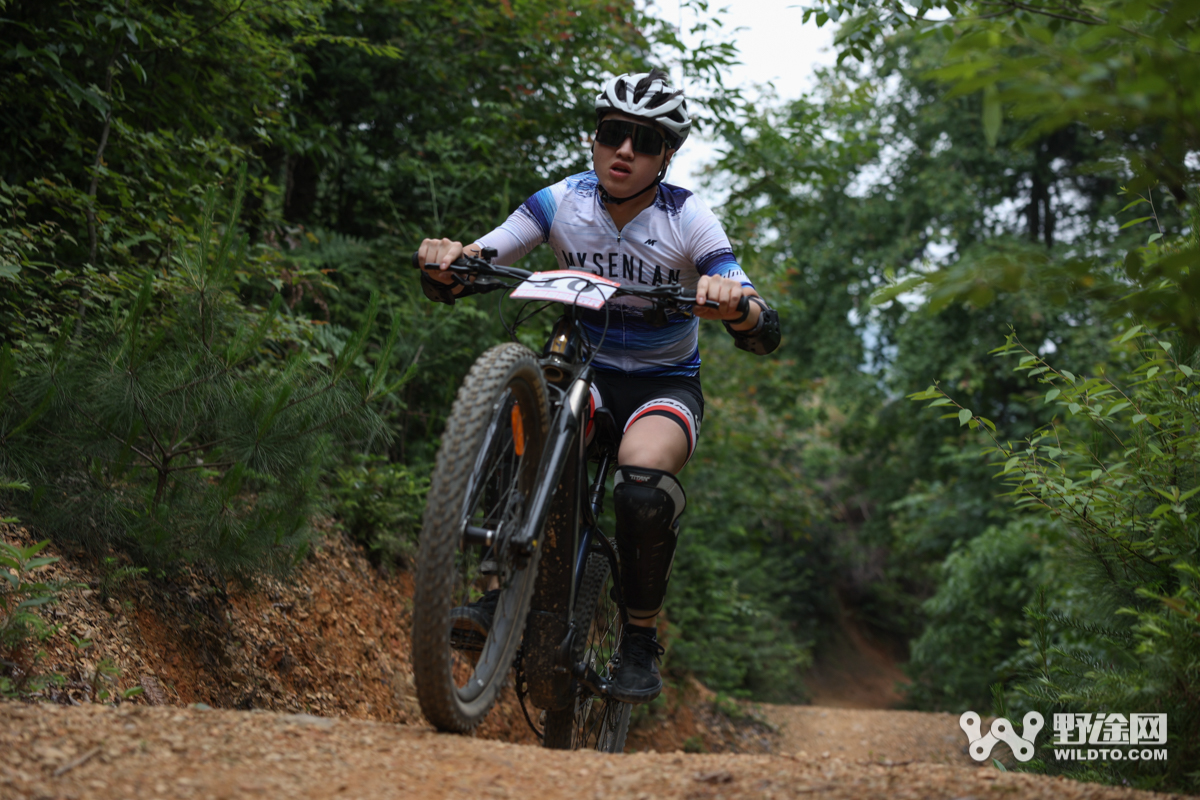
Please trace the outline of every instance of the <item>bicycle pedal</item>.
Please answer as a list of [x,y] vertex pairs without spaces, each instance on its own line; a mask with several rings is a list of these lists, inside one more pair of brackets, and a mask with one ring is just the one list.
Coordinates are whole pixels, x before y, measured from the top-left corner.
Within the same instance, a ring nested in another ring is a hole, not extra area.
[[496,575],[500,574],[499,566],[497,561],[493,559],[487,559],[480,562],[479,571],[481,575]]

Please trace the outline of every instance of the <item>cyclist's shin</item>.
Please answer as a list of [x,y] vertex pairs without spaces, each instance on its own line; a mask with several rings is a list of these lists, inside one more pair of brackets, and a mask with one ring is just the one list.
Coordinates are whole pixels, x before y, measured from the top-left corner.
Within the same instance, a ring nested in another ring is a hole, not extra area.
[[681,485],[672,473],[656,469],[622,466],[615,471],[613,500],[616,522],[616,540],[621,563],[622,591],[632,620],[653,618],[660,609],[664,599],[673,561],[679,528],[678,519],[686,505],[686,498]]

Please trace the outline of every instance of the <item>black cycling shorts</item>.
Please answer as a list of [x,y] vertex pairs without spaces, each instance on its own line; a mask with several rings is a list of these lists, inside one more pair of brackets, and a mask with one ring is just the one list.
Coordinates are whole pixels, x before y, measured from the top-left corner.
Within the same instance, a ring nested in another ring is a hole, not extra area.
[[689,459],[696,448],[704,408],[700,378],[685,376],[661,377],[644,377],[597,370],[592,384],[587,432],[589,439],[592,432],[591,413],[598,407],[609,409],[622,435],[635,422],[645,416],[662,416],[677,422],[687,438]]

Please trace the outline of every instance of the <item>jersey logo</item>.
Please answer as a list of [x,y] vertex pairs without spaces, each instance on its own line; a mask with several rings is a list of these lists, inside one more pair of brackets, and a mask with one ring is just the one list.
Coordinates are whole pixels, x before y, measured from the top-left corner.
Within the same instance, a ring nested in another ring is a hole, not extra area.
[[646,239],[645,244],[652,246],[653,246],[657,243],[657,239]]

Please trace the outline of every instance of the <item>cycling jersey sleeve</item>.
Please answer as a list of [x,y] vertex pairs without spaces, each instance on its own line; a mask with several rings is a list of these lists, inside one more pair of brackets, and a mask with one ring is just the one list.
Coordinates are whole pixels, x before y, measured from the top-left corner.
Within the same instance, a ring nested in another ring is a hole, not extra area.
[[558,205],[559,184],[541,190],[528,198],[499,227],[477,240],[479,246],[496,248],[498,255],[494,262],[504,266],[510,266],[533,250],[539,244],[548,241],[551,227]]
[[718,276],[739,281],[744,287],[753,288],[752,283],[735,258],[728,238],[713,212],[698,198],[693,195],[684,207],[685,215],[683,219],[685,238],[690,248],[689,257],[693,260],[700,275]]

